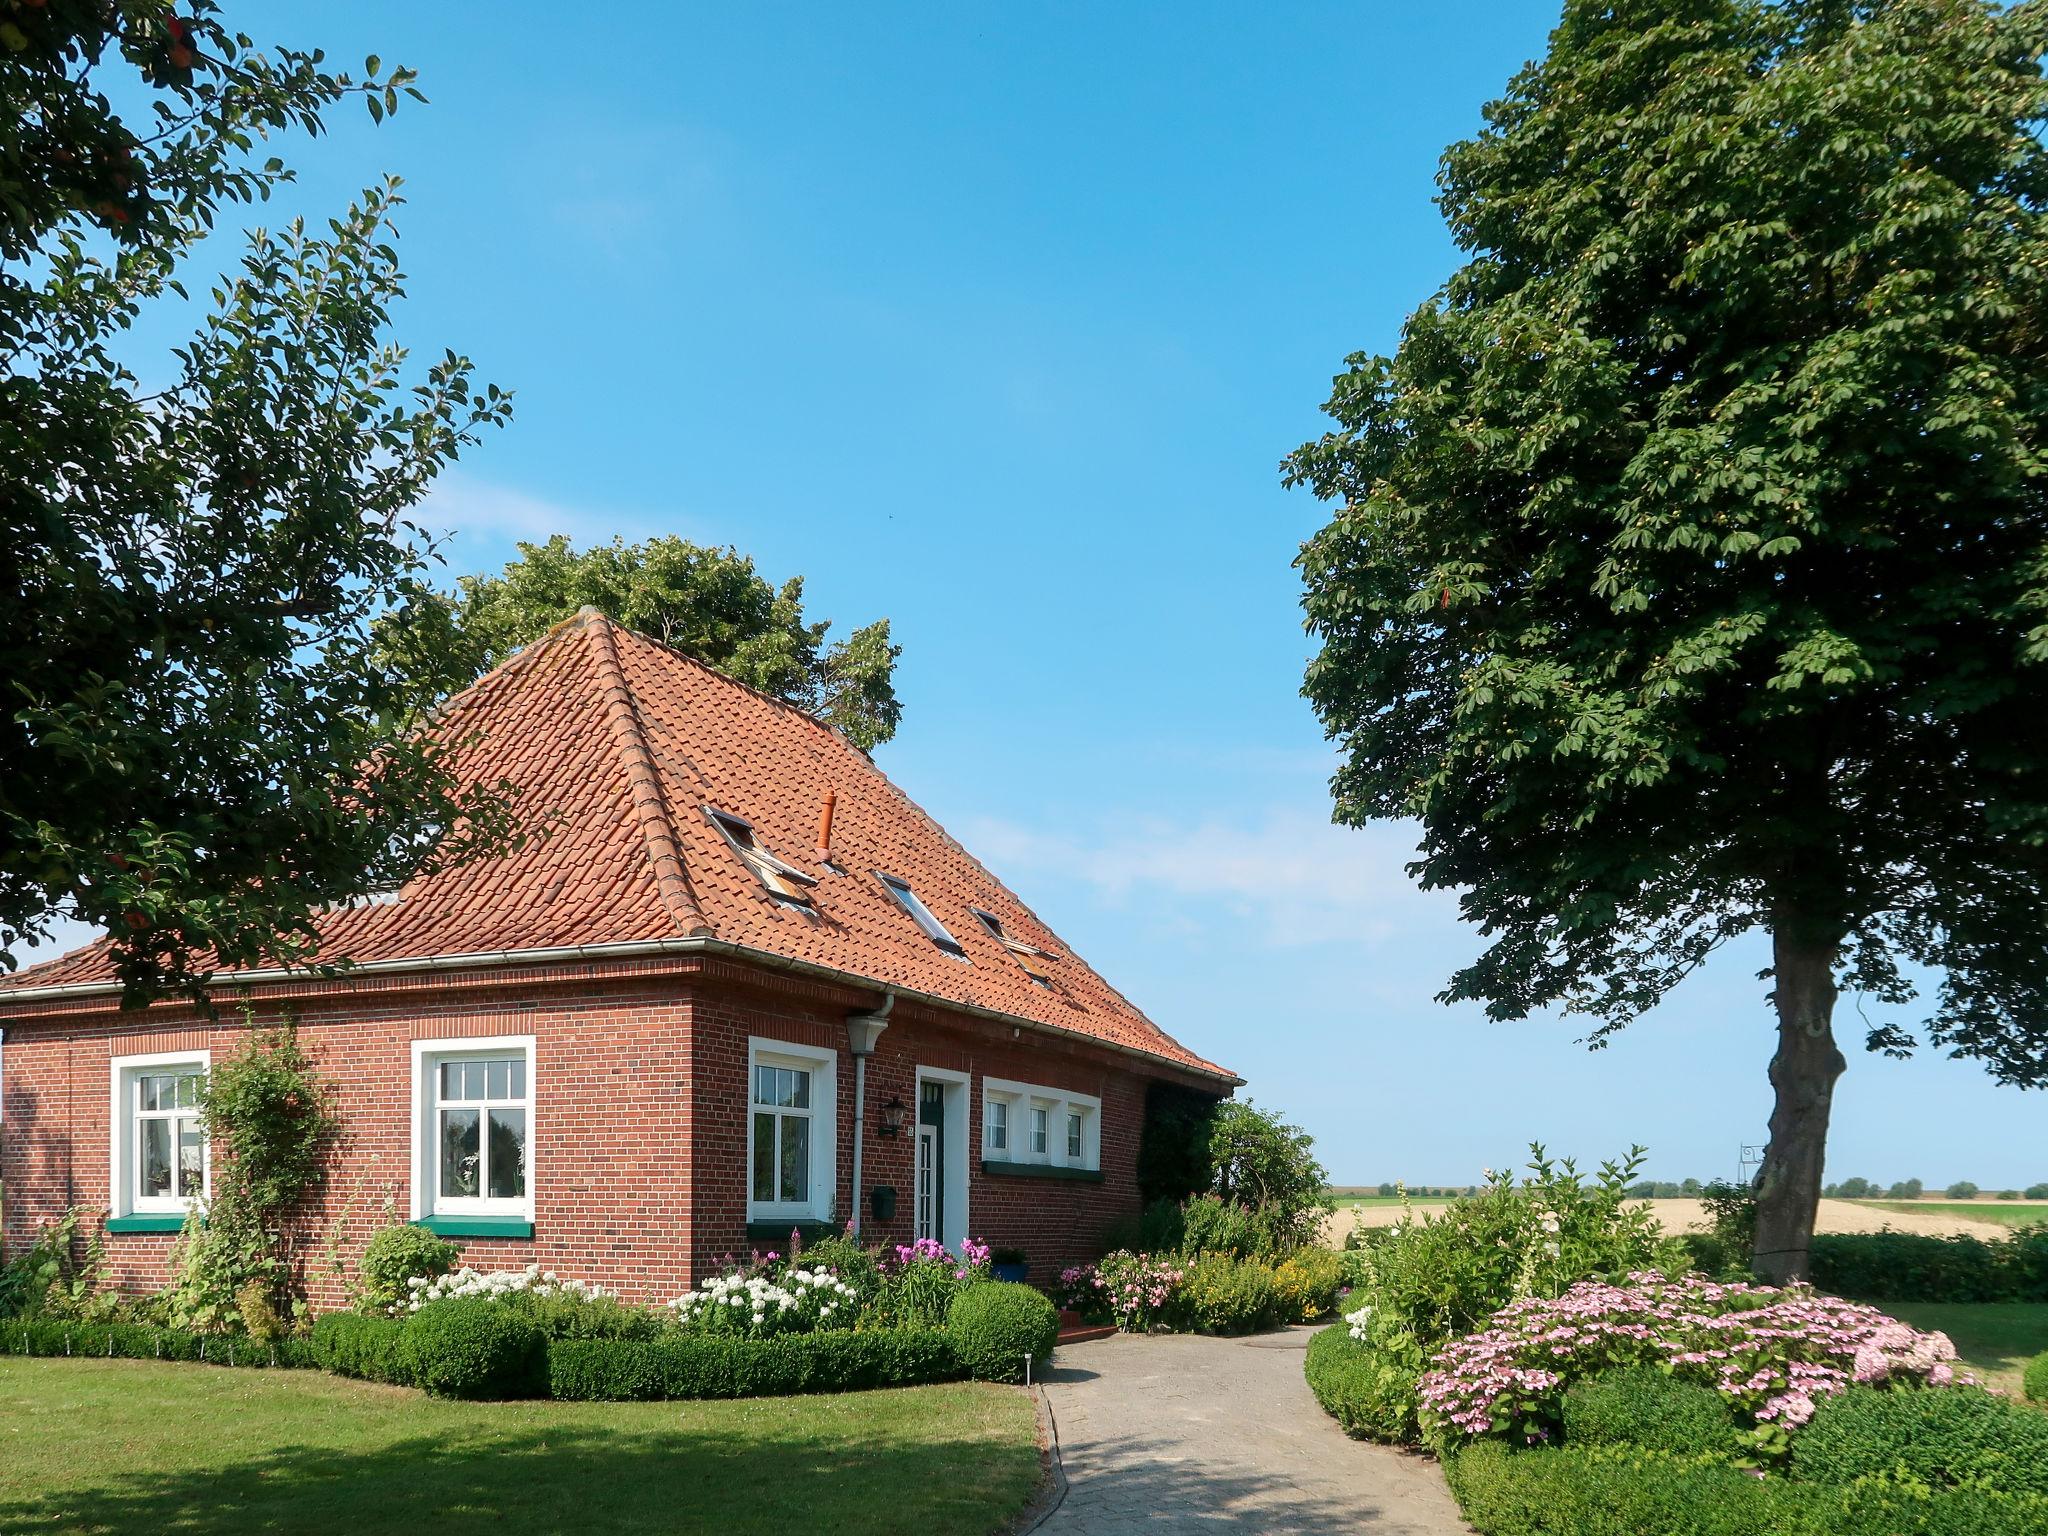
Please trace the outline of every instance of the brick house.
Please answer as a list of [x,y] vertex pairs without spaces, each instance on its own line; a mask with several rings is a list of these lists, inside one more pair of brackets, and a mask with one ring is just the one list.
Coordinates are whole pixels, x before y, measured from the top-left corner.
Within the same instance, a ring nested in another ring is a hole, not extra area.
[[181,1001],[124,1011],[102,946],[91,946],[0,982],[0,1162],[7,1250],[74,1205],[105,1209],[110,1273],[125,1290],[159,1287],[188,1201],[203,1197],[208,1154],[193,1107],[193,1080],[255,1028],[291,1021],[335,1094],[344,1136],[295,1236],[315,1305],[340,1304],[346,1282],[326,1256],[349,1258],[386,1219],[412,1219],[462,1243],[465,1263],[492,1269],[539,1263],[645,1301],[679,1294],[729,1254],[857,1220],[869,1239],[981,1238],[1027,1251],[1035,1280],[1097,1250],[1107,1226],[1138,1207],[1137,1160],[1148,1095],[1165,1089],[1224,1096],[1239,1080],[1175,1042],[1106,983],[844,739],[807,716],[586,610],[452,700],[436,722],[467,776],[515,783],[533,839],[502,857],[435,875],[322,919],[323,953],[351,962],[341,976],[250,970],[216,977],[213,1015]]

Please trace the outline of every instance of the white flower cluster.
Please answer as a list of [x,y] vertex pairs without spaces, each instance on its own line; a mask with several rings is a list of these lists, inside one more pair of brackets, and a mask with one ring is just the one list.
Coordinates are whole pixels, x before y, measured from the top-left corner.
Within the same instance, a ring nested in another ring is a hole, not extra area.
[[517,1294],[530,1294],[543,1297],[565,1295],[587,1300],[607,1299],[611,1295],[600,1286],[573,1279],[565,1280],[533,1263],[523,1270],[484,1273],[467,1267],[432,1280],[414,1275],[406,1282],[411,1293],[404,1310],[416,1311],[429,1302],[450,1297],[481,1297],[495,1300]]
[[822,1327],[857,1300],[856,1291],[828,1270],[792,1269],[775,1281],[758,1276],[729,1275],[705,1281],[700,1287],[668,1303],[679,1324],[705,1330],[755,1333],[779,1331],[789,1327]]
[[1344,1314],[1344,1320],[1349,1326],[1349,1333],[1352,1338],[1361,1342],[1367,1341],[1370,1320],[1374,1309],[1369,1306],[1362,1306],[1354,1311]]

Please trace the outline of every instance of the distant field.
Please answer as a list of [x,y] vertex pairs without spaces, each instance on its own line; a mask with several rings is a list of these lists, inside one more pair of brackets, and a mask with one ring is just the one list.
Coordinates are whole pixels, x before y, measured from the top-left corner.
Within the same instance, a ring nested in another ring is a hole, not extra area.
[[[1396,1207],[1401,1204],[1400,1196],[1382,1196],[1375,1194],[1360,1194],[1338,1191],[1332,1195],[1338,1209]],[[1410,1203],[1416,1205],[1435,1205],[1448,1204],[1450,1196],[1427,1196],[1416,1194],[1408,1197]]]
[[1925,1199],[1912,1201],[1860,1200],[1851,1203],[1871,1209],[1905,1215],[1928,1215],[1968,1221],[1996,1223],[2011,1227],[2048,1222],[2048,1201],[2014,1202],[1986,1201],[1931,1201]]

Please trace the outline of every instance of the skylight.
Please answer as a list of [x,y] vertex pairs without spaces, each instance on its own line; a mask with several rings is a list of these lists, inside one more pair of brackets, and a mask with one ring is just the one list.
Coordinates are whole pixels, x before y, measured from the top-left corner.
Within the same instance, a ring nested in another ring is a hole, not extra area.
[[969,908],[989,933],[1010,952],[1027,975],[1038,985],[1051,988],[1051,974],[1044,962],[1050,957],[1047,951],[1015,938],[1006,932],[1000,918],[995,914],[979,908]]
[[751,823],[735,815],[706,806],[705,813],[724,836],[734,852],[771,894],[781,901],[807,908],[812,904],[807,887],[816,884],[814,877],[780,859],[762,844]]
[[878,871],[877,876],[895,899],[934,943],[943,950],[963,960],[967,958],[964,949],[939,920],[926,906],[905,880]]

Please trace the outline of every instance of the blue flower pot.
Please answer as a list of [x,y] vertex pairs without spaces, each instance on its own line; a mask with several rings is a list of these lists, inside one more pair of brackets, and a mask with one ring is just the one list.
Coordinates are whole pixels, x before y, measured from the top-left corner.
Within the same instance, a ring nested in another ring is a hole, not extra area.
[[1029,1272],[1029,1263],[1017,1263],[1013,1264],[993,1264],[990,1271],[997,1280],[1016,1283],[1025,1283]]

